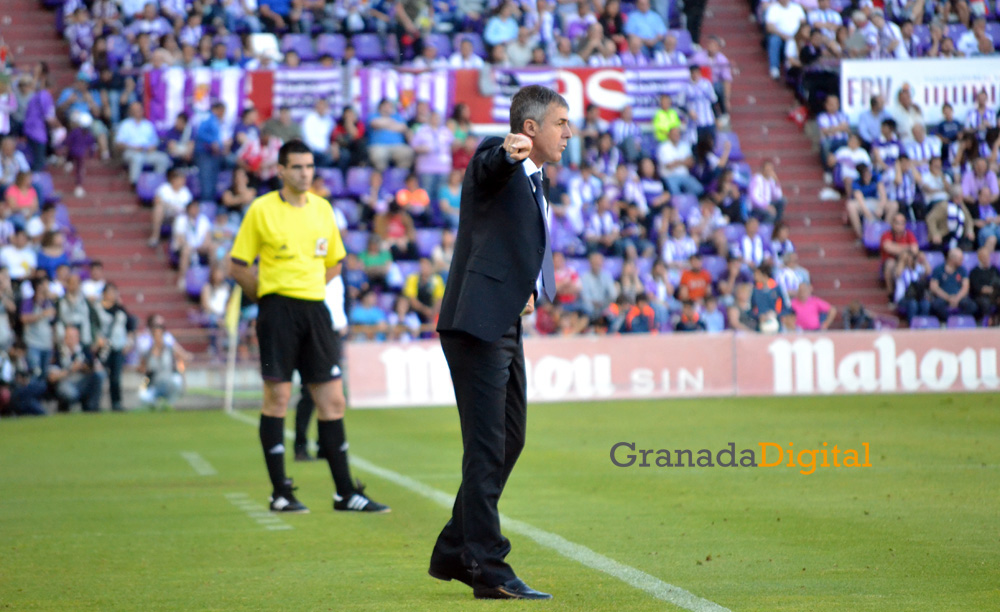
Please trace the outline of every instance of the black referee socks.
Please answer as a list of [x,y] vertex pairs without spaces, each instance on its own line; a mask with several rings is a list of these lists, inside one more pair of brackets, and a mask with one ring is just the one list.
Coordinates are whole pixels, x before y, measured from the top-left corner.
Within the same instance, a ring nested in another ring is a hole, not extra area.
[[263,450],[266,465],[273,488],[274,493],[282,493],[285,486],[284,443],[284,418],[267,416],[262,414],[260,418],[259,435]]
[[347,455],[347,449],[346,436],[342,419],[328,421],[322,420],[317,420],[319,442],[328,462],[338,495],[346,499],[354,492]]

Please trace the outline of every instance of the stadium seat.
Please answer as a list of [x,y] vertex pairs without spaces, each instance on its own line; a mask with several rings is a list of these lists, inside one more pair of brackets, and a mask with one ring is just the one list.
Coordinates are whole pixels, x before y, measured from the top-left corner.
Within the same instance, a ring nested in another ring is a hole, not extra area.
[[925,254],[928,264],[929,268],[928,272],[932,272],[936,267],[944,263],[944,254],[939,251],[926,251]]
[[353,167],[348,170],[346,178],[346,189],[348,194],[357,198],[367,194],[370,190],[370,182],[371,168],[367,167]]
[[939,320],[935,317],[918,315],[913,317],[910,322],[910,329],[939,329],[941,325]]
[[698,206],[698,197],[688,194],[674,194],[671,199],[672,206],[677,212],[680,217],[686,219],[692,210]]
[[377,295],[377,306],[382,310],[386,312],[392,312],[393,306],[398,294],[393,292],[384,292]]
[[880,250],[880,246],[881,236],[890,229],[890,225],[882,221],[877,221],[873,222],[868,222],[864,223],[863,241],[865,248],[872,252]]
[[186,185],[195,199],[200,198],[201,194],[200,180],[197,172],[189,172],[186,177]]
[[316,170],[316,174],[321,177],[324,183],[331,193],[333,198],[348,196],[349,194],[346,189],[342,172],[339,168],[320,168]]
[[436,48],[438,58],[447,58],[453,53],[451,39],[447,34],[431,33],[426,44]]
[[318,56],[328,55],[338,60],[343,58],[347,42],[345,36],[338,34],[321,34],[316,40],[316,52]]
[[56,192],[51,174],[47,172],[36,172],[32,174],[32,184],[36,190],[40,204],[51,203],[56,203],[60,201],[60,198]]
[[745,227],[740,224],[733,223],[725,226],[724,233],[728,242],[733,243],[737,242],[745,236]]
[[139,177],[136,183],[136,192],[138,197],[141,202],[148,204],[153,201],[156,191],[166,180],[165,176],[152,172],[143,172]]
[[726,258],[722,256],[714,255],[702,257],[702,265],[705,270],[709,272],[714,279],[720,279],[726,274],[728,266]]
[[928,247],[930,243],[929,236],[926,223],[922,221],[919,221],[913,224],[909,223],[907,224],[909,229],[914,232],[918,242],[918,245],[922,250]]
[[200,213],[210,220],[214,219],[217,211],[219,210],[219,206],[215,200],[202,200],[200,203]]
[[55,220],[58,226],[66,228],[71,232],[75,231],[72,225],[68,209],[63,203],[57,203],[55,209]]
[[358,254],[363,252],[366,250],[369,237],[369,232],[361,230],[354,230],[346,233],[344,237],[345,249],[350,253]]
[[731,145],[729,156],[731,162],[744,161],[744,155],[741,149],[738,135],[734,132],[728,132],[722,131],[717,133],[716,151],[716,155],[721,155],[724,143],[728,141]]
[[404,282],[411,275],[419,273],[419,262],[410,260],[402,260],[395,262],[395,264],[400,274],[401,278]]
[[280,49],[284,53],[291,51],[295,51],[303,62],[309,62],[313,61],[318,57],[314,48],[312,37],[307,34],[286,34],[282,37]]
[[361,205],[352,199],[346,198],[338,198],[333,200],[332,205],[343,213],[348,223],[348,227],[356,227],[360,221],[361,213]]
[[229,34],[224,37],[216,37],[216,42],[222,42],[226,45],[227,53],[227,58],[231,60],[236,58],[238,54],[240,54],[242,50],[242,42],[238,34]]
[[394,194],[405,186],[405,179],[410,174],[410,170],[406,168],[391,167],[384,172],[383,179],[383,189],[388,193]]
[[386,56],[383,46],[382,38],[375,34],[357,34],[352,37],[352,44],[355,48],[356,56],[361,62],[375,62],[384,60]]
[[[606,257],[605,260],[604,270],[608,271],[616,280],[620,277],[623,261],[622,257]],[[588,267],[589,269],[589,262]]]
[[[986,25],[986,32],[992,39],[994,43],[994,48],[1000,50],[1000,22],[992,21],[988,21]],[[993,14],[994,18],[996,18],[996,13]]]
[[967,272],[973,269],[978,266],[978,257],[976,252],[965,252],[963,260],[963,265]]
[[651,275],[652,267],[654,263],[656,258],[644,257],[640,257],[636,262],[637,270],[640,276],[647,276]]
[[978,326],[974,317],[967,315],[950,315],[947,320],[947,327],[951,329],[962,329],[975,328]]
[[677,50],[681,52],[686,56],[692,55],[693,51],[693,42],[690,33],[684,29],[673,29],[668,32],[677,38]]
[[929,29],[929,25],[916,25],[914,28],[914,36],[919,47],[925,47],[929,45],[931,40]]
[[416,245],[418,253],[422,257],[430,257],[431,253],[435,247],[439,245],[441,241],[442,230],[435,228],[422,228],[416,230]]
[[188,270],[185,279],[186,292],[189,298],[194,299],[199,299],[201,294],[202,287],[208,282],[210,272],[210,268],[206,266],[193,265]]

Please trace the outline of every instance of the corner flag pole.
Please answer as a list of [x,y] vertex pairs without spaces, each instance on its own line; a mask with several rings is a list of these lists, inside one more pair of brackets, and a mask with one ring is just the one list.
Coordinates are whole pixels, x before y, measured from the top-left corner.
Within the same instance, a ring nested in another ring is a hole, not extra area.
[[233,411],[236,360],[239,337],[239,325],[241,309],[242,288],[236,284],[233,289],[227,306],[225,318],[225,325],[228,336],[228,349],[225,379],[224,412],[229,413]]

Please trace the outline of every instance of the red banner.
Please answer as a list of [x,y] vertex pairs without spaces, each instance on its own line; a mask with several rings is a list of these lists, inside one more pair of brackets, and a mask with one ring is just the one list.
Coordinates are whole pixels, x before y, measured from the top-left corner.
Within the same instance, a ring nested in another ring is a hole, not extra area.
[[[955,391],[987,391],[1000,386],[996,364],[1000,330],[970,330],[869,332],[833,332],[822,334],[755,335],[733,334],[689,334],[527,338],[524,343],[529,401],[567,401],[737,395],[789,395]],[[437,340],[412,343],[352,343],[348,344],[350,405],[357,407],[380,407],[446,405],[455,403],[449,369]]]

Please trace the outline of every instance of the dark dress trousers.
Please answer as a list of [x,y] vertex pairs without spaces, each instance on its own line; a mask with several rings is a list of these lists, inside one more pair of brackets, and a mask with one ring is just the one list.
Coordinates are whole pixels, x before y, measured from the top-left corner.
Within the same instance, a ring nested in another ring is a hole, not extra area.
[[545,252],[547,235],[544,218],[522,164],[511,160],[502,148],[503,139],[493,137],[482,141],[468,166],[462,189],[459,224],[454,254],[437,327],[453,381],[463,437],[462,483],[455,500],[452,516],[442,531],[432,553],[431,568],[471,569],[474,583],[491,588],[516,577],[505,559],[511,543],[501,534],[497,505],[507,480],[524,445],[526,418],[526,384],[520,322],[520,314],[535,289]]

